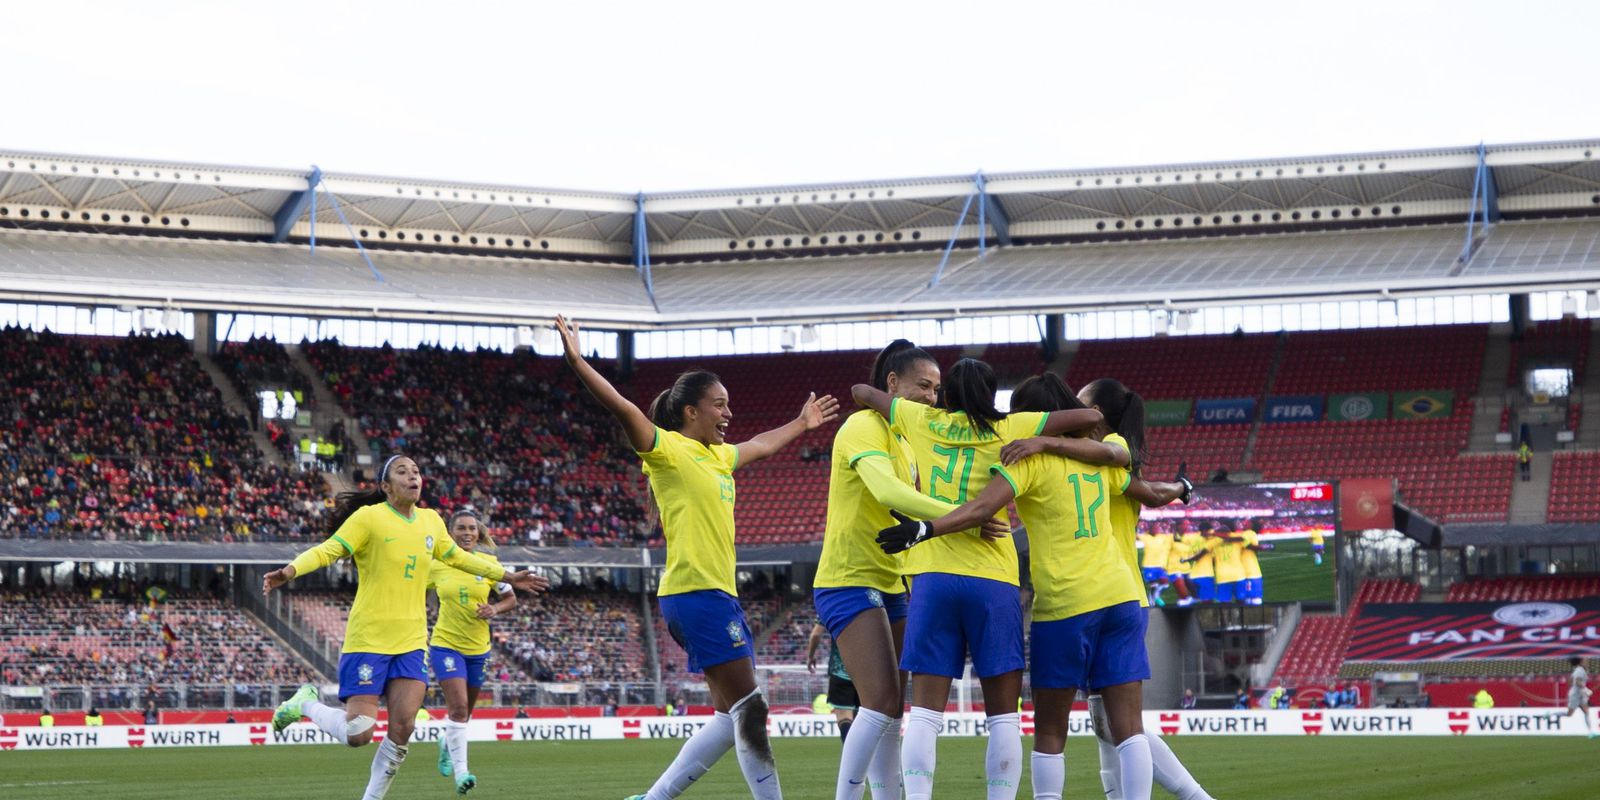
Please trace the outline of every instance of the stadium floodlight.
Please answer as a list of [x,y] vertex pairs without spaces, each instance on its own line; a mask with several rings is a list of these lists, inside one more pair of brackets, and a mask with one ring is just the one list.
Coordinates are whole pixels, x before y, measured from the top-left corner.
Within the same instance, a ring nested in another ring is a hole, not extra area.
[[1193,312],[1183,311],[1179,311],[1176,323],[1176,327],[1179,332],[1185,332],[1189,331],[1193,323]]
[[1588,312],[1592,315],[1600,312],[1600,290],[1587,293],[1587,298],[1586,307]]
[[152,308],[140,309],[138,316],[139,328],[141,332],[149,332],[153,331],[159,327],[161,322],[161,310]]
[[819,339],[815,325],[810,324],[802,326],[800,336],[800,343],[807,345],[813,345],[818,343]]
[[1563,317],[1572,317],[1577,315],[1577,299],[1572,294],[1568,293],[1563,296],[1561,307]]
[[794,328],[785,328],[780,335],[780,346],[783,351],[791,351],[795,349],[797,345],[798,335]]
[[535,339],[535,335],[532,327],[523,325],[516,328],[515,345],[517,349],[533,347]]
[[180,328],[182,321],[181,313],[177,308],[169,307],[164,310],[162,317],[162,327],[169,331],[175,331]]
[[1167,311],[1163,309],[1159,309],[1152,312],[1152,323],[1154,335],[1163,336],[1168,334],[1169,320],[1169,315]]

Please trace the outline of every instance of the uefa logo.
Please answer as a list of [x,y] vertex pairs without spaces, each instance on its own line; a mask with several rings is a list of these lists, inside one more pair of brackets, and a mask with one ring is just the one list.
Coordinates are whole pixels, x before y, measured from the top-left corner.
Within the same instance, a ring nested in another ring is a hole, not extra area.
[[1345,399],[1340,405],[1340,413],[1343,418],[1349,420],[1362,420],[1369,419],[1374,414],[1375,408],[1371,400],[1364,396],[1355,396]]
[[1493,615],[1494,619],[1501,624],[1521,627],[1554,625],[1575,617],[1578,611],[1572,606],[1564,603],[1546,602],[1530,602],[1504,606],[1496,610]]

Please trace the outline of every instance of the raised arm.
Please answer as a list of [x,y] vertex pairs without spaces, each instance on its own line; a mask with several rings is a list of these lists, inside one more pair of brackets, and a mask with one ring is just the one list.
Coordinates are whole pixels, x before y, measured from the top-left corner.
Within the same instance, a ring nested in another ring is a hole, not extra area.
[[799,415],[795,419],[781,427],[770,430],[737,445],[739,467],[754,463],[775,454],[801,435],[837,418],[839,406],[838,401],[830,395],[818,398],[813,391],[809,396]]
[[289,565],[265,574],[263,580],[263,596],[267,595],[296,577],[305,575],[335,563],[339,559],[353,554],[353,549],[338,534],[334,534],[322,543],[300,553]]
[[1093,409],[1054,410],[1048,414],[1043,429],[1039,432],[1046,435],[1057,435],[1094,428],[1103,421],[1103,415]]
[[1058,436],[1039,436],[1008,442],[1002,449],[1000,455],[1002,464],[1009,466],[1027,457],[1040,453],[1045,453],[1069,458],[1092,465],[1109,465],[1127,468],[1130,463],[1130,457],[1127,450],[1119,445],[1082,438],[1066,438]]
[[893,399],[891,395],[868,384],[855,384],[851,389],[852,398],[859,407],[870,409],[876,412],[887,420],[890,416]]
[[641,452],[648,451],[655,445],[656,427],[647,415],[618,391],[614,386],[582,357],[578,342],[578,325],[558,314],[555,321],[563,342],[566,360],[579,379],[600,404],[617,419],[634,450]]
[[873,456],[857,459],[854,468],[873,497],[885,507],[919,519],[935,519],[954,511],[957,507],[920,493],[913,487],[895,476],[886,458]]

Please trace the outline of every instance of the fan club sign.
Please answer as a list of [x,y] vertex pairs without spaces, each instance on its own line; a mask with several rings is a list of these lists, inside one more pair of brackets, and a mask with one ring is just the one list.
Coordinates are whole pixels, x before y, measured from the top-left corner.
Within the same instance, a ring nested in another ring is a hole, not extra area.
[[1365,604],[1356,622],[1346,654],[1346,661],[1413,662],[1469,659],[1600,657],[1600,596],[1554,602],[1422,604]]
[[[1553,715],[1550,709],[1298,710],[1145,711],[1144,727],[1165,736],[1250,735],[1254,736],[1537,735],[1587,735],[1582,718]],[[0,728],[0,751],[18,750],[152,748],[219,746],[335,745],[339,743],[310,724],[300,723],[275,733],[266,725],[245,724],[28,728]],[[547,742],[581,740],[686,739],[712,720],[708,717],[658,717],[527,720],[472,720],[467,733],[471,741]],[[768,731],[775,738],[838,738],[833,717],[808,714],[779,714],[769,718]],[[985,717],[977,713],[946,714],[944,736],[980,737],[988,734]],[[411,742],[437,743],[443,730],[442,725],[425,723],[417,728]],[[1093,736],[1087,713],[1076,712],[1069,719],[1069,736]],[[1029,712],[1021,714],[1022,733],[1032,735],[1036,716]]]

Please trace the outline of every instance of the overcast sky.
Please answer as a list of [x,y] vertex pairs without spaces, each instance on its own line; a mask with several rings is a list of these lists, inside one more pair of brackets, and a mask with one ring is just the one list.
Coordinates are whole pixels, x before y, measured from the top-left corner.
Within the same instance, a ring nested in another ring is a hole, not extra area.
[[157,2],[11,3],[5,7],[0,66],[6,81],[0,148],[291,168],[564,188],[646,191],[1214,160],[1600,136],[1595,58],[1600,2],[999,2],[561,2]]

